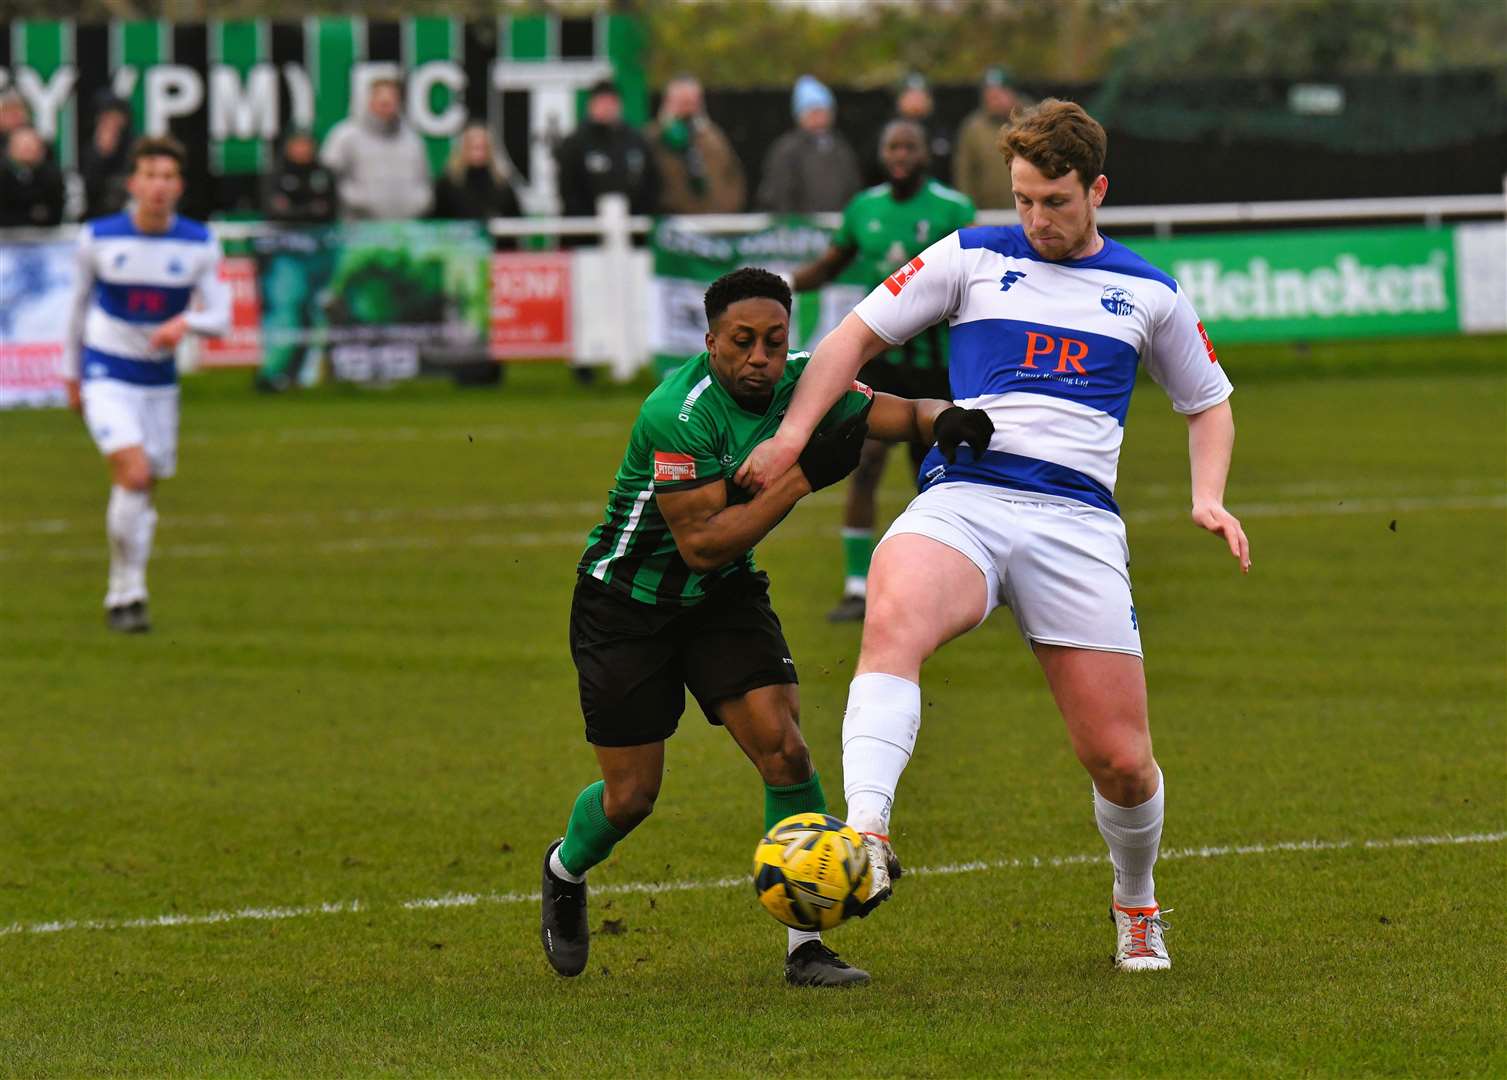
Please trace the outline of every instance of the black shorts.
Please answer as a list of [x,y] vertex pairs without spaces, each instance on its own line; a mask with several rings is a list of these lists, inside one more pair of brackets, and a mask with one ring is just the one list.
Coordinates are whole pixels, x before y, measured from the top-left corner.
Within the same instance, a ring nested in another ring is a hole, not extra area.
[[588,576],[578,576],[570,617],[570,648],[577,671],[587,742],[602,746],[635,746],[664,740],[674,733],[685,707],[684,690],[689,688],[710,723],[716,724],[715,704],[763,686],[798,683],[797,674],[777,616],[770,605],[766,573],[739,573],[716,585],[705,599],[691,607],[657,607],[631,599]]
[[891,361],[882,354],[863,366],[857,378],[876,391],[904,398],[917,399],[932,398],[946,400],[952,399],[948,368],[932,366],[921,368],[901,362]]

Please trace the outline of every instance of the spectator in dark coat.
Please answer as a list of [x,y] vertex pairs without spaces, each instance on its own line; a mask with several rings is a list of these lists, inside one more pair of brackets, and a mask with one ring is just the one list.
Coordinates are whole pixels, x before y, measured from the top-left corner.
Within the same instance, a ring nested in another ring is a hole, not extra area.
[[337,206],[336,185],[333,173],[317,161],[317,144],[312,134],[306,131],[294,131],[288,136],[283,145],[280,167],[263,178],[261,198],[263,215],[270,220],[290,224],[318,224],[335,220]]
[[812,76],[804,75],[797,80],[792,97],[792,110],[798,126],[780,137],[771,148],[765,160],[758,195],[759,207],[773,212],[804,213],[841,210],[862,185],[859,163],[850,143],[834,130],[835,100],[830,90]]
[[115,213],[124,207],[128,199],[125,185],[132,139],[130,104],[106,92],[96,99],[96,113],[92,135],[81,156],[80,172],[84,188],[85,202],[84,218],[91,219]]
[[[492,217],[521,217],[522,209],[513,185],[513,171],[508,162],[497,150],[487,126],[476,121],[467,126],[436,187],[436,217],[446,219],[486,221]],[[497,246],[511,249],[516,244],[510,241]]]
[[659,210],[659,178],[651,148],[645,137],[624,123],[622,101],[614,82],[605,79],[591,86],[586,106],[586,121],[562,141],[557,151],[559,194],[565,216],[587,216],[595,214],[597,197],[613,191],[627,195],[633,214],[653,214]]
[[46,144],[32,127],[21,124],[10,131],[3,159],[0,163],[0,227],[43,227],[59,225],[62,221],[65,196],[64,182],[58,167],[49,160]]

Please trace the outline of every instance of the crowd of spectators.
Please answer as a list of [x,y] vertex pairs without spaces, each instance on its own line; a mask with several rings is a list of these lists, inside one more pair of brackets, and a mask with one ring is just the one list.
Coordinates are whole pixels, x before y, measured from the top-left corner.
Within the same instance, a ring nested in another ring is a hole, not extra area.
[[[876,132],[851,141],[840,127],[835,94],[813,75],[800,76],[791,91],[791,126],[765,152],[757,186],[752,188],[729,135],[708,115],[702,86],[695,77],[681,74],[665,85],[656,117],[641,130],[626,122],[620,88],[605,78],[588,89],[582,123],[554,146],[558,206],[565,215],[593,215],[599,195],[624,193],[634,214],[736,213],[747,210],[805,213],[840,210],[861,188],[880,180]],[[426,142],[402,115],[403,88],[395,78],[373,80],[360,110],[331,129],[321,145],[310,130],[289,132],[257,190],[260,214],[273,221],[299,224],[434,217],[469,221],[520,215],[525,212],[521,177],[486,125],[476,121],[464,129],[439,175],[432,174]],[[134,134],[130,104],[107,93],[92,103],[93,127],[82,145],[73,199],[53,153],[32,125],[25,99],[13,90],[0,95],[0,227],[56,225],[68,217],[94,218],[118,211],[125,204],[124,172]],[[982,78],[979,106],[955,132],[937,122],[931,89],[920,74],[909,75],[896,90],[893,116],[918,122],[927,139],[932,175],[964,192],[982,209],[1012,206],[1009,173],[995,147],[999,130],[1021,100],[1007,71],[996,66]]]

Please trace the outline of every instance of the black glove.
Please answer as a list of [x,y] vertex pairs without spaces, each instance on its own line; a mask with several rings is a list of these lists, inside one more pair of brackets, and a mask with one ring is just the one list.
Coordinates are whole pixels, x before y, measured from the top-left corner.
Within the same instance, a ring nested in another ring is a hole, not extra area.
[[955,464],[957,451],[961,444],[966,443],[972,448],[975,460],[980,459],[988,447],[995,429],[991,419],[985,411],[952,406],[938,415],[934,422],[933,433],[936,444],[949,464]]
[[831,485],[845,478],[857,467],[868,429],[867,410],[829,431],[813,434],[798,459],[798,464],[813,492]]

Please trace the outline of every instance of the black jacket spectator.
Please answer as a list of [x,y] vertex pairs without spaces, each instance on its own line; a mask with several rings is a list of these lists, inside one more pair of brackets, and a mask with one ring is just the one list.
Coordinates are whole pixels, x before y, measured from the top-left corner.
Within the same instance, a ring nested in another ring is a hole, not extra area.
[[46,145],[33,129],[22,125],[10,133],[4,158],[0,162],[0,227],[42,227],[58,225],[62,221],[65,197],[64,180],[57,166],[48,159]]
[[504,179],[499,180],[487,166],[471,166],[464,169],[458,180],[447,172],[438,182],[436,192],[436,217],[447,219],[484,221],[494,217],[521,217],[521,207],[512,186]]
[[334,221],[337,211],[335,178],[330,170],[314,161],[300,162],[284,160],[279,170],[264,177],[262,183],[262,212],[267,219],[286,224],[318,224]]
[[625,194],[629,200],[631,214],[653,214],[658,210],[659,178],[650,144],[642,135],[625,124],[621,118],[621,102],[614,84],[603,82],[593,86],[588,99],[586,121],[561,143],[557,152],[559,192],[564,215],[589,216],[595,213],[597,197],[612,192]]
[[85,219],[92,219],[120,211],[128,200],[125,183],[132,137],[130,105],[107,94],[98,99],[93,132],[81,155],[80,172],[85,194]]

